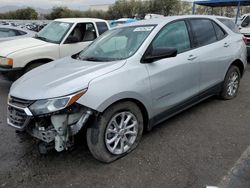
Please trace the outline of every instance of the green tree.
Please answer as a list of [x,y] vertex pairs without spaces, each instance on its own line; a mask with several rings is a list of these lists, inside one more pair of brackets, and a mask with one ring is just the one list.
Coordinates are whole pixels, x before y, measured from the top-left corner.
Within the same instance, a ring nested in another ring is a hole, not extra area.
[[0,19],[13,19],[30,20],[36,20],[38,18],[38,14],[33,8],[27,7],[28,8],[21,9],[15,10],[17,11],[12,11],[5,13],[0,14]]

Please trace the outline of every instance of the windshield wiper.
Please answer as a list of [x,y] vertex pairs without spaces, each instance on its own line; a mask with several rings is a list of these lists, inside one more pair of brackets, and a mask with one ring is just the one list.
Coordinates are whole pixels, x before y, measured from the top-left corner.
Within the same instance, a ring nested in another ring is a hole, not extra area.
[[48,39],[47,38],[36,35],[35,38],[38,39],[48,42]]
[[103,58],[89,57],[85,57],[81,58],[78,59],[82,60],[91,61],[101,62],[110,61],[110,59],[108,60]]

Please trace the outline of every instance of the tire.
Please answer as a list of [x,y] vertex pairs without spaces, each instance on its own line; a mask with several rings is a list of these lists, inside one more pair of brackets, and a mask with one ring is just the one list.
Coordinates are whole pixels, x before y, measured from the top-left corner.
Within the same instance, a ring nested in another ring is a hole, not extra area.
[[29,65],[25,68],[25,72],[23,73],[26,73],[32,70],[33,69],[34,69],[40,66],[45,64],[46,63],[35,62],[37,63],[33,63]]
[[[129,153],[137,147],[141,139],[143,131],[143,117],[141,112],[138,106],[132,102],[121,102],[111,106],[106,110],[105,110],[103,114],[98,117],[94,124],[90,126],[87,130],[87,144],[92,155],[98,160],[102,162],[109,163],[115,161],[115,160],[124,156]],[[123,129],[118,130],[118,126],[119,128],[121,124],[122,116],[124,120]],[[130,116],[130,120],[126,123],[125,119],[127,121]],[[116,137],[115,141],[111,142],[112,138],[114,140]],[[124,146],[122,148],[122,141]],[[132,132],[134,134],[128,134]],[[117,123],[115,127],[115,122]],[[137,126],[135,125],[137,121]],[[112,148],[117,148],[113,150]],[[137,133],[135,136],[135,132]]]
[[234,98],[238,95],[240,84],[241,79],[241,75],[240,71],[238,67],[233,65],[233,66],[230,67],[225,77],[225,78],[222,89],[220,97],[225,100],[230,100]]

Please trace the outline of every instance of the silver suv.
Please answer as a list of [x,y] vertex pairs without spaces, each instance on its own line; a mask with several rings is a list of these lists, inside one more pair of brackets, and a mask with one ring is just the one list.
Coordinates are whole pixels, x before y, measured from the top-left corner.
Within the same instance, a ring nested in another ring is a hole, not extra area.
[[156,125],[176,114],[211,96],[217,95],[226,100],[234,98],[238,92],[241,78],[244,72],[247,63],[246,58],[246,46],[241,35],[232,31],[214,17],[204,16],[181,16],[179,17],[169,17],[138,22],[125,26],[119,27],[105,33],[85,50],[71,57],[67,57],[42,66],[27,73],[13,84],[10,91],[8,103],[8,124],[19,130],[25,130],[40,141],[39,147],[41,153],[47,152],[48,148],[55,148],[58,152],[69,149],[74,143],[74,136],[86,128],[86,135],[88,147],[95,158],[104,162],[111,162],[127,154],[137,147],[145,130],[149,130]]

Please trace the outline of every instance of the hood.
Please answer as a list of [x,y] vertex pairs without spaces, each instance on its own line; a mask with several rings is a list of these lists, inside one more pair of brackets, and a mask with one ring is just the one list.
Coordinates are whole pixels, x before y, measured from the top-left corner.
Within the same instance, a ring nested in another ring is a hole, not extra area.
[[31,100],[35,100],[53,98],[68,95],[81,90],[87,88],[90,81],[100,76],[108,73],[118,69],[125,64],[126,60],[111,62],[96,62],[76,60],[68,57],[61,59],[39,67],[29,72],[23,76],[15,82],[13,84],[10,90],[10,95],[22,99]]
[[30,48],[31,48],[44,45],[48,43],[34,38],[23,38],[21,39],[13,40],[2,42],[0,44],[0,56],[5,57],[6,57],[11,54],[18,51],[23,50]]

